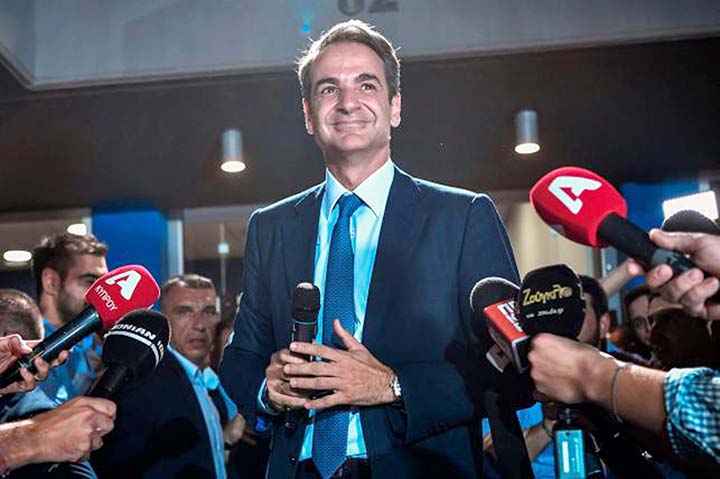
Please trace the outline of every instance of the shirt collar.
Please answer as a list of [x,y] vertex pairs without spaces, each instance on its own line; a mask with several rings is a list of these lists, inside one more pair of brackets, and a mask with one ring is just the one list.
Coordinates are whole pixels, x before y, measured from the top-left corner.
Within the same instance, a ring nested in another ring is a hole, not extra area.
[[168,350],[173,353],[178,360],[190,381],[199,385],[203,385],[208,389],[217,389],[219,383],[219,379],[216,373],[209,366],[202,370],[183,355],[172,347],[169,345]]
[[[359,185],[353,191],[370,209],[378,218],[383,216],[394,176],[395,169],[392,160],[388,159],[381,167],[367,178]],[[340,197],[349,192],[332,174],[327,168],[326,171],[326,181],[325,196],[323,200],[322,206],[323,214],[328,219],[332,210]]]

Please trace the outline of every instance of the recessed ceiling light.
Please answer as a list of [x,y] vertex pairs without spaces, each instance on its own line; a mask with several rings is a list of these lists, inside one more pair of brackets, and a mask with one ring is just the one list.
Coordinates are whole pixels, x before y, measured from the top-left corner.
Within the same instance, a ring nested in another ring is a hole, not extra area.
[[8,262],[13,263],[24,263],[29,262],[32,258],[31,252],[24,250],[8,250],[3,253],[3,259]]
[[88,226],[83,223],[76,223],[69,225],[67,228],[67,232],[74,235],[83,236],[87,234],[87,227]]

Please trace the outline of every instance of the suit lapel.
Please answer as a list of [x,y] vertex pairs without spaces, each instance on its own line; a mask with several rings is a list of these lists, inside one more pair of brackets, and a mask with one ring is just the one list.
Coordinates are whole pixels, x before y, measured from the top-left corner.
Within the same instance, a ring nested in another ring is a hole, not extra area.
[[317,228],[321,201],[324,189],[324,185],[319,185],[309,191],[293,206],[294,217],[283,226],[283,247],[288,291],[291,298],[296,285],[301,282],[313,282],[314,259],[317,236]]
[[380,235],[368,298],[363,337],[363,343],[371,347],[379,336],[387,318],[383,316],[393,298],[393,286],[403,272],[407,271],[407,267],[424,226],[427,216],[421,201],[421,193],[415,181],[408,175],[396,168],[395,175],[390,191]]

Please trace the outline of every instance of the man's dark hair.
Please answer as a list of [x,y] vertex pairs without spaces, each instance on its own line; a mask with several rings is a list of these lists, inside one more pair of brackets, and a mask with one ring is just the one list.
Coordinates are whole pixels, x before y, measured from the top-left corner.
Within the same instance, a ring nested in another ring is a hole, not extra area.
[[32,298],[25,293],[21,291],[13,289],[0,289],[0,336],[4,336],[12,334],[19,334],[23,339],[30,340],[42,339],[43,333],[43,328],[40,310]]
[[596,316],[599,319],[604,314],[608,312],[608,300],[605,292],[597,280],[589,276],[584,275],[580,275],[580,278],[583,291],[591,296],[591,303]]
[[318,40],[314,41],[298,60],[298,76],[300,83],[302,96],[312,107],[312,70],[315,62],[324,49],[333,44],[343,42],[351,42],[363,44],[375,52],[383,63],[386,82],[388,86],[388,101],[400,92],[400,64],[395,49],[389,40],[367,23],[357,20],[350,20],[334,26],[322,35]]
[[42,273],[45,268],[50,268],[58,272],[60,279],[64,281],[77,256],[85,254],[90,254],[100,257],[106,256],[109,247],[91,234],[83,235],[76,235],[67,233],[52,235],[45,235],[33,250],[32,269],[36,285],[37,295],[39,299],[43,291],[42,280]]
[[214,290],[215,287],[211,279],[197,274],[188,273],[190,274],[178,275],[170,278],[164,283],[161,289],[160,302],[162,308],[163,299],[170,291],[176,287],[182,287],[194,289],[207,289]]
[[627,313],[629,305],[639,298],[643,296],[648,296],[648,301],[655,295],[651,290],[645,283],[634,288],[625,294],[623,301],[626,313]]

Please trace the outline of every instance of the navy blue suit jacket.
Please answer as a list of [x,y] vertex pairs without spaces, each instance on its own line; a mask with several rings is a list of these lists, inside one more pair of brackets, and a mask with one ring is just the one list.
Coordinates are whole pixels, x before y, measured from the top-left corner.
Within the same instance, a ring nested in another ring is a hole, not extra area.
[[[418,180],[396,169],[383,221],[369,294],[362,342],[376,358],[396,371],[402,388],[403,410],[390,405],[360,408],[362,428],[373,478],[474,477],[477,471],[471,444],[474,405],[464,378],[451,358],[457,349],[464,350],[471,341],[486,341],[472,336],[469,293],[478,280],[494,275],[518,281],[513,254],[503,225],[489,197]],[[319,213],[324,187],[320,185],[254,213],[250,221],[244,261],[244,283],[233,341],[225,351],[221,372],[222,381],[250,424],[255,424],[257,411],[256,396],[272,353],[289,345],[291,330],[291,294],[298,282],[312,281]],[[268,478],[293,478],[304,434],[304,422],[294,430],[284,428],[282,417],[275,419],[268,472]],[[484,359],[477,359],[476,379],[490,381],[493,373],[486,368]]]
[[122,392],[116,400],[117,414],[114,430],[104,438],[104,446],[92,454],[91,462],[98,476],[103,479],[121,478],[176,479],[208,479],[216,477],[209,437],[200,406],[191,383],[181,365],[172,354],[167,353],[154,373],[136,385]]

